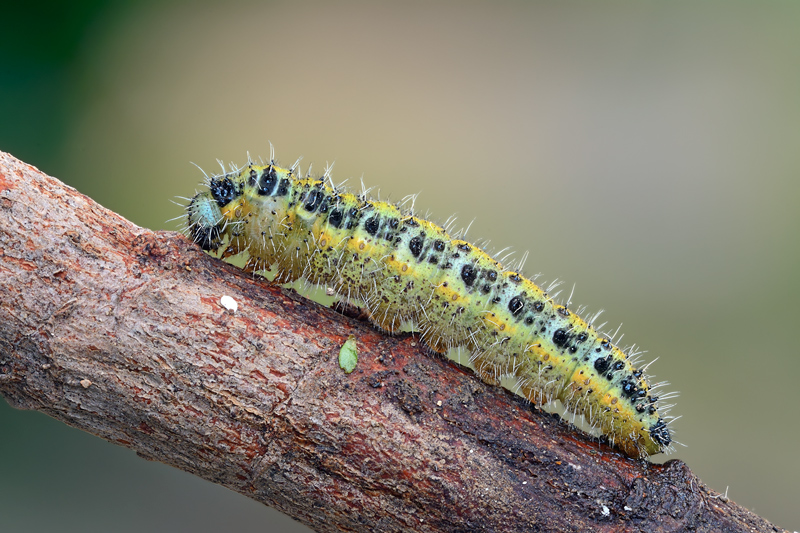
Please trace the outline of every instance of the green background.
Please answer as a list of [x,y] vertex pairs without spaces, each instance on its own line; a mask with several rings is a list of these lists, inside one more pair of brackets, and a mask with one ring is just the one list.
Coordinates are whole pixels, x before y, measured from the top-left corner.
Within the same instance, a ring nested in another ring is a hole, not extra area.
[[[625,343],[635,343],[659,359],[649,370],[681,393],[675,409],[677,453],[708,485],[786,529],[800,528],[800,455],[799,242],[800,216],[800,2],[677,1],[441,2],[268,2],[116,2],[96,1],[4,5],[0,49],[0,149],[43,169],[138,224],[155,229],[178,229],[181,210],[170,199],[192,195],[203,176],[190,162],[214,172],[217,158],[242,164],[247,155],[268,156],[271,140],[281,163],[290,164],[299,156],[319,170],[335,160],[334,179],[380,187],[381,198],[397,199],[422,190],[416,208],[441,222],[456,212],[472,239],[490,239],[489,248],[531,252],[524,272],[565,280],[566,295],[577,285],[571,302],[605,312],[611,331],[624,321]],[[65,426],[35,412],[15,411],[0,401],[0,513],[4,531],[284,531],[291,520],[248,499]]]

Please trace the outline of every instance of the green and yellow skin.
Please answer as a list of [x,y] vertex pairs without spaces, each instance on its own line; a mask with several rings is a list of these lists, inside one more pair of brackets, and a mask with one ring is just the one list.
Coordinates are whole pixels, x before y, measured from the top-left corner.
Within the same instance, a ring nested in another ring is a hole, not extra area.
[[209,190],[196,195],[187,207],[189,234],[205,250],[215,251],[225,246],[225,256],[246,252],[249,257],[247,268],[256,271],[277,268],[275,282],[284,283],[300,279],[333,289],[340,297],[361,302],[377,327],[394,334],[404,322],[414,322],[424,343],[438,353],[455,346],[467,346],[479,377],[493,384],[506,375],[515,376],[519,392],[538,406],[559,398],[569,411],[579,414],[624,452],[638,459],[670,449],[671,436],[642,370],[636,370],[626,354],[571,311],[553,301],[541,288],[518,273],[504,269],[500,263],[470,243],[450,237],[443,228],[390,204],[335,190],[321,180],[296,176],[291,169],[250,164],[239,170],[209,179]]

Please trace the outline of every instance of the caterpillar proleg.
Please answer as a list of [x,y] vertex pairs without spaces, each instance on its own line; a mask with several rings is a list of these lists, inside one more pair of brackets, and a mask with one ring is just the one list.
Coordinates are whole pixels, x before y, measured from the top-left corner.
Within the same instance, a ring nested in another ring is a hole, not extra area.
[[662,411],[642,368],[636,369],[631,357],[570,310],[556,303],[545,291],[516,271],[509,270],[473,244],[450,236],[445,229],[396,205],[342,191],[322,179],[298,175],[296,168],[281,168],[272,161],[265,165],[248,164],[208,179],[208,190],[195,194],[186,209],[190,237],[205,251],[225,250],[225,256],[247,252],[249,271],[276,270],[275,283],[285,283],[299,279],[330,288],[341,297],[362,303],[373,324],[390,333],[397,332],[404,322],[414,322],[424,344],[439,353],[457,345],[468,347],[477,374],[488,383],[497,383],[502,376],[514,376],[519,392],[539,407],[558,398],[570,412],[583,416],[616,446],[632,457],[641,457],[672,450],[668,418]]

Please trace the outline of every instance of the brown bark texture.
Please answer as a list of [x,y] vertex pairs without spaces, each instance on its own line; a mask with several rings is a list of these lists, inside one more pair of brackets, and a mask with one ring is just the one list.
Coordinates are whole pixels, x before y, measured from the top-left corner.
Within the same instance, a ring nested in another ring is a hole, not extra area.
[[[319,531],[776,531],[770,523],[707,488],[680,460],[658,465],[626,457],[552,415],[539,411],[504,389],[488,386],[467,370],[438,356],[429,355],[413,335],[386,336],[357,318],[347,317],[200,252],[183,234],[142,229],[31,166],[0,152],[0,392],[14,407],[41,411],[66,423],[270,505]],[[351,334],[358,342],[358,365],[350,375],[338,367],[339,350]],[[239,303],[235,313],[220,304],[224,294]]]

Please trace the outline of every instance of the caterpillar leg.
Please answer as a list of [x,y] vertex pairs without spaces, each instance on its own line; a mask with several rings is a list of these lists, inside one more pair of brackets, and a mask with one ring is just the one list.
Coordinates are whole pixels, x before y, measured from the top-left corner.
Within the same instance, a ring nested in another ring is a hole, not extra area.
[[335,300],[330,307],[336,312],[345,316],[361,321],[367,321],[371,318],[368,312],[364,308],[343,300]]

